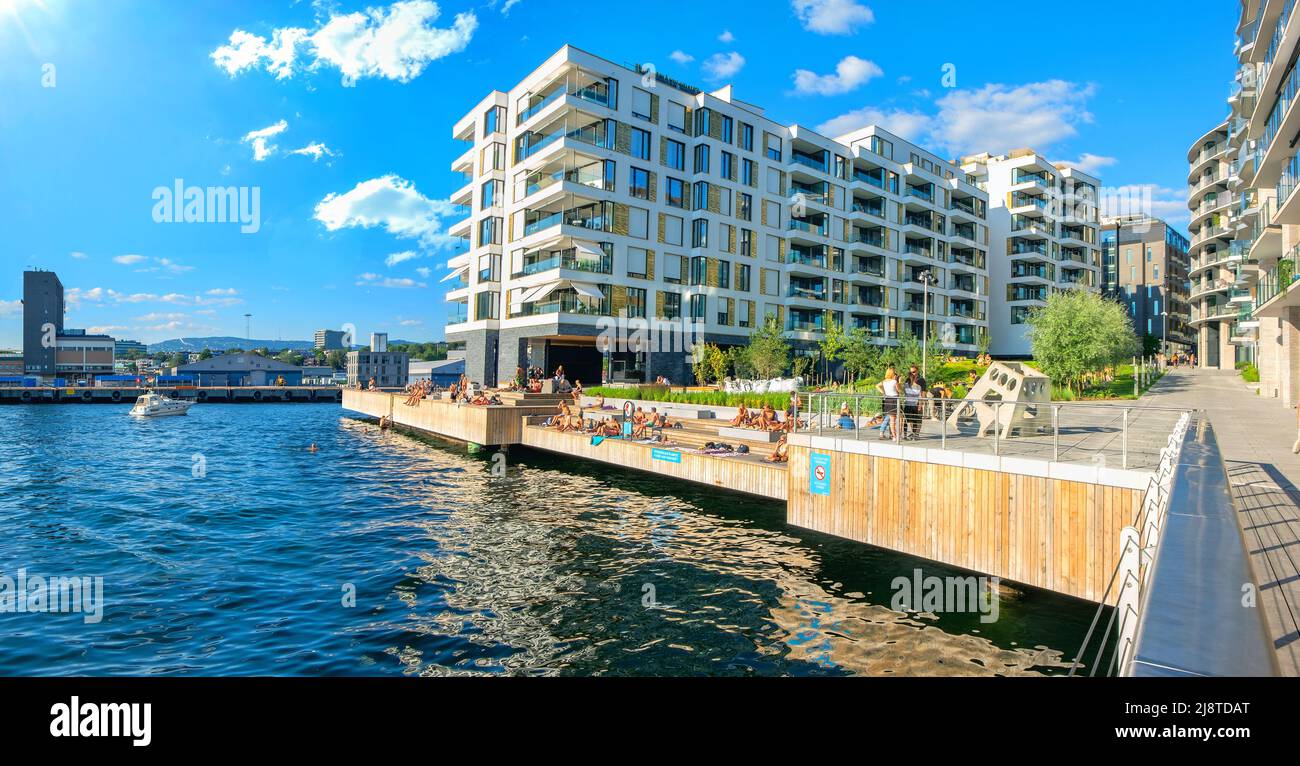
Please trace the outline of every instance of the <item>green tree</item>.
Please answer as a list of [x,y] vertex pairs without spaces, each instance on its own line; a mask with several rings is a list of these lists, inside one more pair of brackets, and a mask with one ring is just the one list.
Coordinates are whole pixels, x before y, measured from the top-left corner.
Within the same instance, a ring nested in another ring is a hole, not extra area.
[[334,369],[342,369],[346,367],[346,355],[344,351],[338,350],[330,350],[326,356],[326,365]]
[[824,375],[829,379],[831,369],[836,361],[840,359],[845,347],[845,334],[841,325],[836,321],[832,312],[825,312],[823,337],[819,344],[824,366]]
[[768,315],[761,327],[752,334],[747,351],[749,363],[757,377],[763,379],[780,377],[790,365],[791,350],[778,321],[774,315]]
[[859,327],[852,330],[847,333],[842,357],[846,367],[855,380],[867,377],[874,373],[879,367],[881,360],[881,350],[874,342],[870,334],[865,328]]
[[199,359],[204,360],[211,359],[213,355],[210,349],[205,347],[199,354]]
[[1046,306],[1033,311],[1028,318],[1031,351],[1041,370],[1056,382],[1066,386],[1076,393],[1081,393],[1084,377],[1139,353],[1141,346],[1130,319],[1121,305],[1088,291],[1075,289],[1058,292],[1049,296]]
[[744,346],[734,346],[728,349],[727,354],[729,366],[736,378],[743,379],[751,379],[754,375],[754,370],[749,360],[748,347]]

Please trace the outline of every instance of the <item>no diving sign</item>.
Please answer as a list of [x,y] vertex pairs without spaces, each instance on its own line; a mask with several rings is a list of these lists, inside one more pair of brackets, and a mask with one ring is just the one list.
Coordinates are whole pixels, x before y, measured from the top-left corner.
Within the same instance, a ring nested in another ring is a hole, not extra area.
[[810,453],[810,493],[815,495],[830,496],[831,458],[830,454],[816,453]]

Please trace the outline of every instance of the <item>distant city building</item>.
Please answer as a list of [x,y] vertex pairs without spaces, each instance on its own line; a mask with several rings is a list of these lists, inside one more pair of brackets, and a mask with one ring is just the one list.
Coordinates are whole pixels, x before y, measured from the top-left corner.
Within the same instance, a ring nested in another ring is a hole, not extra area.
[[125,359],[134,352],[138,352],[143,355],[148,353],[147,345],[134,340],[123,340],[119,339],[115,341],[114,355],[116,359]]
[[373,377],[378,387],[389,388],[406,386],[409,378],[409,355],[405,353],[391,352],[387,351],[387,333],[374,333],[371,338],[371,350],[355,351],[349,352],[347,356],[347,385],[366,387]]
[[113,375],[115,341],[111,336],[100,334],[89,334],[83,329],[66,329],[56,336],[55,356],[56,360],[54,378],[62,380],[69,384],[78,383],[92,384],[96,375]]
[[[56,374],[56,346],[42,340],[52,339],[63,330],[65,311],[64,288],[56,274],[48,271],[25,271],[23,275],[23,352],[25,373],[51,378]],[[48,325],[52,325],[53,332],[48,332]]]
[[1140,336],[1150,336],[1161,340],[1168,353],[1195,352],[1196,336],[1190,325],[1189,278],[1189,240],[1162,220],[1144,215],[1103,219],[1101,232],[1103,261],[1102,280],[1103,293],[1124,305],[1133,321],[1135,330]]
[[334,350],[341,350],[345,349],[345,340],[346,332],[339,330],[319,329],[315,331],[314,342],[314,348],[327,351]]
[[234,387],[247,386],[275,386],[282,377],[284,385],[293,386],[302,385],[303,371],[301,367],[289,364],[248,352],[223,355],[176,367],[173,374],[195,376],[198,386]]
[[25,371],[23,354],[19,353],[10,353],[0,353],[0,377],[22,376]]

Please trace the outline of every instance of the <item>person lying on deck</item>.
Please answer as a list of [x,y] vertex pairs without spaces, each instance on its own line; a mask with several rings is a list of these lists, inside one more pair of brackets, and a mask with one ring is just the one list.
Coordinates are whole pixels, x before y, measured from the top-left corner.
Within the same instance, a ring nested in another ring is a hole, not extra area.
[[736,427],[744,427],[748,425],[750,417],[747,407],[742,403],[738,407],[737,416],[730,421],[731,426]]
[[788,461],[787,446],[787,439],[785,434],[782,434],[775,446],[773,453],[764,459],[768,462],[783,463]]

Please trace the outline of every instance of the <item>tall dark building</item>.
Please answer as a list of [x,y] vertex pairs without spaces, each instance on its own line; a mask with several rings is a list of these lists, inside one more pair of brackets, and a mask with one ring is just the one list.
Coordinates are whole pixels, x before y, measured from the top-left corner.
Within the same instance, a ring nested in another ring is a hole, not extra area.
[[1163,220],[1145,215],[1131,215],[1103,220],[1101,234],[1103,257],[1102,282],[1103,294],[1122,303],[1132,317],[1137,335],[1151,338],[1169,353],[1196,351],[1196,336],[1190,325],[1189,280],[1189,240]]
[[[32,375],[54,375],[56,371],[56,335],[63,332],[65,307],[63,286],[55,273],[47,271],[25,271],[23,285],[23,352],[25,373]],[[47,333],[44,327],[51,323],[54,328],[54,333]],[[43,343],[43,339],[48,339],[49,343]]]

